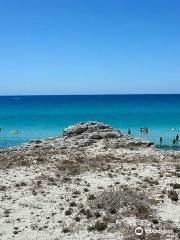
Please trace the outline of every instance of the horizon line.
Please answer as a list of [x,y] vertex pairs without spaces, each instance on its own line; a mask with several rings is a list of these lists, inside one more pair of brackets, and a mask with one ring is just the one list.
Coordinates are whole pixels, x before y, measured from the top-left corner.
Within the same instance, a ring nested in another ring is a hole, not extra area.
[[180,95],[180,93],[99,93],[95,94],[91,93],[93,94],[14,94],[0,95],[0,97],[9,97],[13,96],[12,97],[16,96],[20,97],[18,96],[106,96],[110,95],[108,96],[125,95]]

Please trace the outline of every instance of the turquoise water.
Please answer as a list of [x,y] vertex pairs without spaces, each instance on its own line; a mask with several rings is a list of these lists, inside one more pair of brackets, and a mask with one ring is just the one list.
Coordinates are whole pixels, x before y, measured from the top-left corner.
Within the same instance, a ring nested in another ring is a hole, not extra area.
[[[91,120],[103,122],[109,124],[127,134],[127,129],[130,128],[133,136],[148,139],[159,145],[159,137],[163,136],[164,140],[163,145],[172,146],[172,138],[178,133],[180,133],[180,95],[95,95],[93,96],[16,96],[0,97],[0,127],[2,130],[0,133],[0,147],[4,147],[11,146],[26,142],[33,139],[45,138],[60,135],[65,127],[74,124],[78,122]],[[140,127],[145,127],[149,128],[149,134],[141,134],[139,130]],[[15,130],[19,130],[19,134],[16,134]]]

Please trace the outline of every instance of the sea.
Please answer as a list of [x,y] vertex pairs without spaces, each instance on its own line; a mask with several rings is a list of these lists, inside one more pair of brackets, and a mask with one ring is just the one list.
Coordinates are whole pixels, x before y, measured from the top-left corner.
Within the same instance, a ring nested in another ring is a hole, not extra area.
[[[126,135],[129,128],[133,137],[149,140],[155,143],[157,148],[173,149],[180,150],[180,142],[172,143],[174,137],[178,134],[180,135],[180,95],[62,95],[60,96],[0,96],[0,148],[4,148],[17,145],[28,142],[35,139],[43,139],[62,135],[63,129],[71,125],[86,121],[96,121],[106,123],[119,130]],[[148,128],[148,133],[141,133],[140,128]],[[160,137],[164,138],[162,144],[160,144]]]

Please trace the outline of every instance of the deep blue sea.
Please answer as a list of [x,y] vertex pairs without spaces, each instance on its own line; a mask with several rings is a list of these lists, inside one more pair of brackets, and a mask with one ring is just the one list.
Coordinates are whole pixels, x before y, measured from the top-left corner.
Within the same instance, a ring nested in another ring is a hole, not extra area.
[[[7,147],[30,141],[28,140],[46,138],[56,136],[62,134],[63,129],[68,126],[79,122],[92,120],[102,122],[109,124],[125,133],[127,133],[128,128],[130,128],[133,136],[151,140],[158,145],[160,136],[163,136],[163,145],[171,146],[173,137],[178,133],[180,133],[180,95],[91,95],[77,96],[7,96],[0,97],[0,147]],[[145,127],[149,128],[149,134],[141,134],[139,130],[140,127]],[[176,145],[179,146],[178,142]]]

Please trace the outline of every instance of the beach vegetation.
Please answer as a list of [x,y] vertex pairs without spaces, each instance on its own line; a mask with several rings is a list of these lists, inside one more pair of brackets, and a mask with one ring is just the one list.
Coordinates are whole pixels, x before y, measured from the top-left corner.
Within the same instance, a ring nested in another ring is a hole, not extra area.
[[168,197],[173,201],[176,202],[179,200],[178,193],[173,189],[174,190],[170,190],[168,193]]
[[146,193],[139,189],[134,189],[116,185],[109,189],[105,189],[99,192],[97,192],[93,200],[86,200],[88,201],[88,205],[92,211],[97,212],[97,210],[99,214],[98,217],[102,215],[105,222],[107,223],[114,222],[119,219],[120,219],[124,216],[125,217],[135,217],[140,220],[146,220],[144,219],[153,220],[156,214],[153,205],[156,203],[148,198]]

